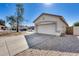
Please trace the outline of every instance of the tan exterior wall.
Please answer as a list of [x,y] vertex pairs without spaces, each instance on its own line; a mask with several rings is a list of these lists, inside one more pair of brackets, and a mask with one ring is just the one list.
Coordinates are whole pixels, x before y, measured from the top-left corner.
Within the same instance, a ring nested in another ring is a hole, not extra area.
[[73,35],[79,35],[79,26],[75,26],[74,28],[73,26]]
[[59,17],[47,15],[44,15],[40,17],[35,23],[35,24],[39,25],[40,23],[44,21],[45,23],[45,21],[56,22],[57,24],[57,32],[61,33],[65,33],[67,25],[62,21],[61,21]]

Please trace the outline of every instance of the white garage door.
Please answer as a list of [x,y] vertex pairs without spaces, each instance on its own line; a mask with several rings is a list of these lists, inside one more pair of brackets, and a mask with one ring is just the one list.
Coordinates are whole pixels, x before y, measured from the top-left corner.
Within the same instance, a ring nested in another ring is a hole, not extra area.
[[40,25],[37,27],[38,33],[51,34],[55,34],[56,30],[56,24],[48,24],[44,25]]

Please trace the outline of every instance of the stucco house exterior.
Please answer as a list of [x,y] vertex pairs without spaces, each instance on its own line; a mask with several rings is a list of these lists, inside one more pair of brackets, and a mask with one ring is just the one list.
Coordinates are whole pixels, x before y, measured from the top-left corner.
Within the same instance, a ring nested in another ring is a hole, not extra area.
[[66,33],[66,29],[68,26],[68,25],[64,19],[64,17],[59,15],[50,14],[46,13],[42,13],[39,17],[36,18],[36,20],[34,20],[35,28],[36,33],[48,34],[55,35],[61,35],[62,33]]

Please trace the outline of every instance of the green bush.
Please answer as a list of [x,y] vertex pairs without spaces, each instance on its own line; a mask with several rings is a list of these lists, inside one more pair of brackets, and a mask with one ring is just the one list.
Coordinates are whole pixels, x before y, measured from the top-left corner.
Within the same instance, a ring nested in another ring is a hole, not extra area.
[[75,26],[79,26],[79,22],[75,22],[74,25]]

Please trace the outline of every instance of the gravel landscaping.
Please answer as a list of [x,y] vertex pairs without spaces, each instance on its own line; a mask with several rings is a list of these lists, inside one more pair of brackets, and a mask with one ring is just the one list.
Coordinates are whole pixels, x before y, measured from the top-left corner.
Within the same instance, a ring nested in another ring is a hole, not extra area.
[[79,36],[67,35],[62,37],[50,35],[40,34],[33,34],[31,35],[25,36],[26,39],[30,48],[35,49],[48,50],[58,51],[65,52],[75,52],[79,53]]
[[44,50],[32,49],[28,49],[16,55],[17,56],[79,56],[79,53],[75,53],[65,52],[56,51],[50,50]]

